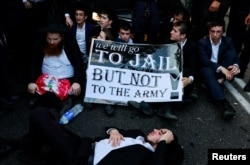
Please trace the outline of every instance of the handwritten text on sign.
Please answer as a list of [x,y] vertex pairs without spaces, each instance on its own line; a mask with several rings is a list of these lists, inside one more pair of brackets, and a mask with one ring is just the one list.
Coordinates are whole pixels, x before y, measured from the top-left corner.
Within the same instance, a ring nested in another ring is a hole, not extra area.
[[182,75],[182,58],[180,49],[177,44],[156,45],[142,44],[129,44],[109,41],[97,40],[92,40],[92,45],[90,53],[90,58],[87,71],[87,80],[85,100],[86,102],[90,102],[114,104],[126,104],[129,100],[137,101],[156,102],[179,101],[182,99],[182,85],[181,81]]

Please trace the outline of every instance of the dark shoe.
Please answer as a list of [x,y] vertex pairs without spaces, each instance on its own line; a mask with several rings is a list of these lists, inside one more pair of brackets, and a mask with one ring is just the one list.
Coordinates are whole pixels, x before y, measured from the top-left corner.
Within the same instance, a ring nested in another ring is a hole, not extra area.
[[88,108],[89,109],[93,109],[93,107],[94,107],[92,103],[84,103],[84,106]]
[[219,103],[221,110],[222,108],[222,118],[226,121],[232,119],[235,115],[236,112],[235,111],[232,106],[231,106],[227,100],[223,100]]
[[[192,99],[192,98],[183,98],[181,103],[182,103],[182,105],[189,105],[189,104],[192,104],[194,100],[195,101],[196,99]],[[181,104],[180,105],[181,105]]]
[[250,92],[250,79],[246,85],[243,90],[247,92]]
[[71,108],[73,107],[73,103],[71,98],[70,97],[68,98],[62,102],[60,107],[61,109],[59,113],[61,117],[61,115],[62,115]]
[[178,117],[176,116],[172,113],[172,109],[170,108],[161,108],[157,110],[155,110],[155,112],[156,114],[161,117],[167,119],[174,120],[178,120]]
[[194,100],[198,99],[198,88],[195,84],[189,94],[190,99]]
[[107,104],[104,109],[104,111],[107,116],[111,116],[114,115],[115,111],[114,107],[112,106],[114,105]]
[[128,105],[138,110],[142,113],[148,116],[150,116],[154,115],[154,112],[151,108],[149,104],[143,101],[140,103],[139,103],[135,101],[128,101]]
[[233,111],[224,111],[222,114],[223,119],[226,121],[230,120],[231,119],[235,116],[235,112]]
[[191,92],[189,96],[192,100],[194,100],[198,99],[198,94],[194,92]]

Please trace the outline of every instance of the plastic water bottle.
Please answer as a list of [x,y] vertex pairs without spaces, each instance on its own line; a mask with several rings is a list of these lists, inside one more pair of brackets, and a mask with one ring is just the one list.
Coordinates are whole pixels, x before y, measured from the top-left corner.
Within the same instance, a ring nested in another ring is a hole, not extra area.
[[61,117],[59,121],[59,124],[68,124],[69,122],[70,121],[74,118],[81,112],[83,111],[83,106],[80,104],[76,104],[76,105],[64,113]]

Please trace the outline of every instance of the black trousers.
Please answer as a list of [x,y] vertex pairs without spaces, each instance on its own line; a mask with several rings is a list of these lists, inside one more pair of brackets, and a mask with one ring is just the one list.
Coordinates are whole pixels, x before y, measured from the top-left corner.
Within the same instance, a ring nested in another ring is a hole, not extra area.
[[50,150],[50,156],[54,154],[56,156],[53,158],[58,158],[60,163],[63,165],[83,165],[87,164],[91,149],[92,140],[89,138],[81,138],[64,127],[58,124],[54,117],[51,114],[48,108],[41,107],[37,107],[31,112],[30,121],[30,126],[28,135],[26,136],[27,140],[26,149],[34,153],[39,153],[43,145],[49,146]]

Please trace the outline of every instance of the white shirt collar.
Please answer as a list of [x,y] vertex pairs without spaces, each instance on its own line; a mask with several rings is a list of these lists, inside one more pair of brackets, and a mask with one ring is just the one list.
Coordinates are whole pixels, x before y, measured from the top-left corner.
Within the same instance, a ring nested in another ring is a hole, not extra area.
[[187,41],[187,37],[183,42],[180,42],[181,46],[181,48],[183,48]]
[[221,44],[221,37],[220,39],[218,43],[219,44],[214,44],[214,43],[211,39],[210,37],[209,40],[210,38],[210,42],[211,44],[216,46]]

